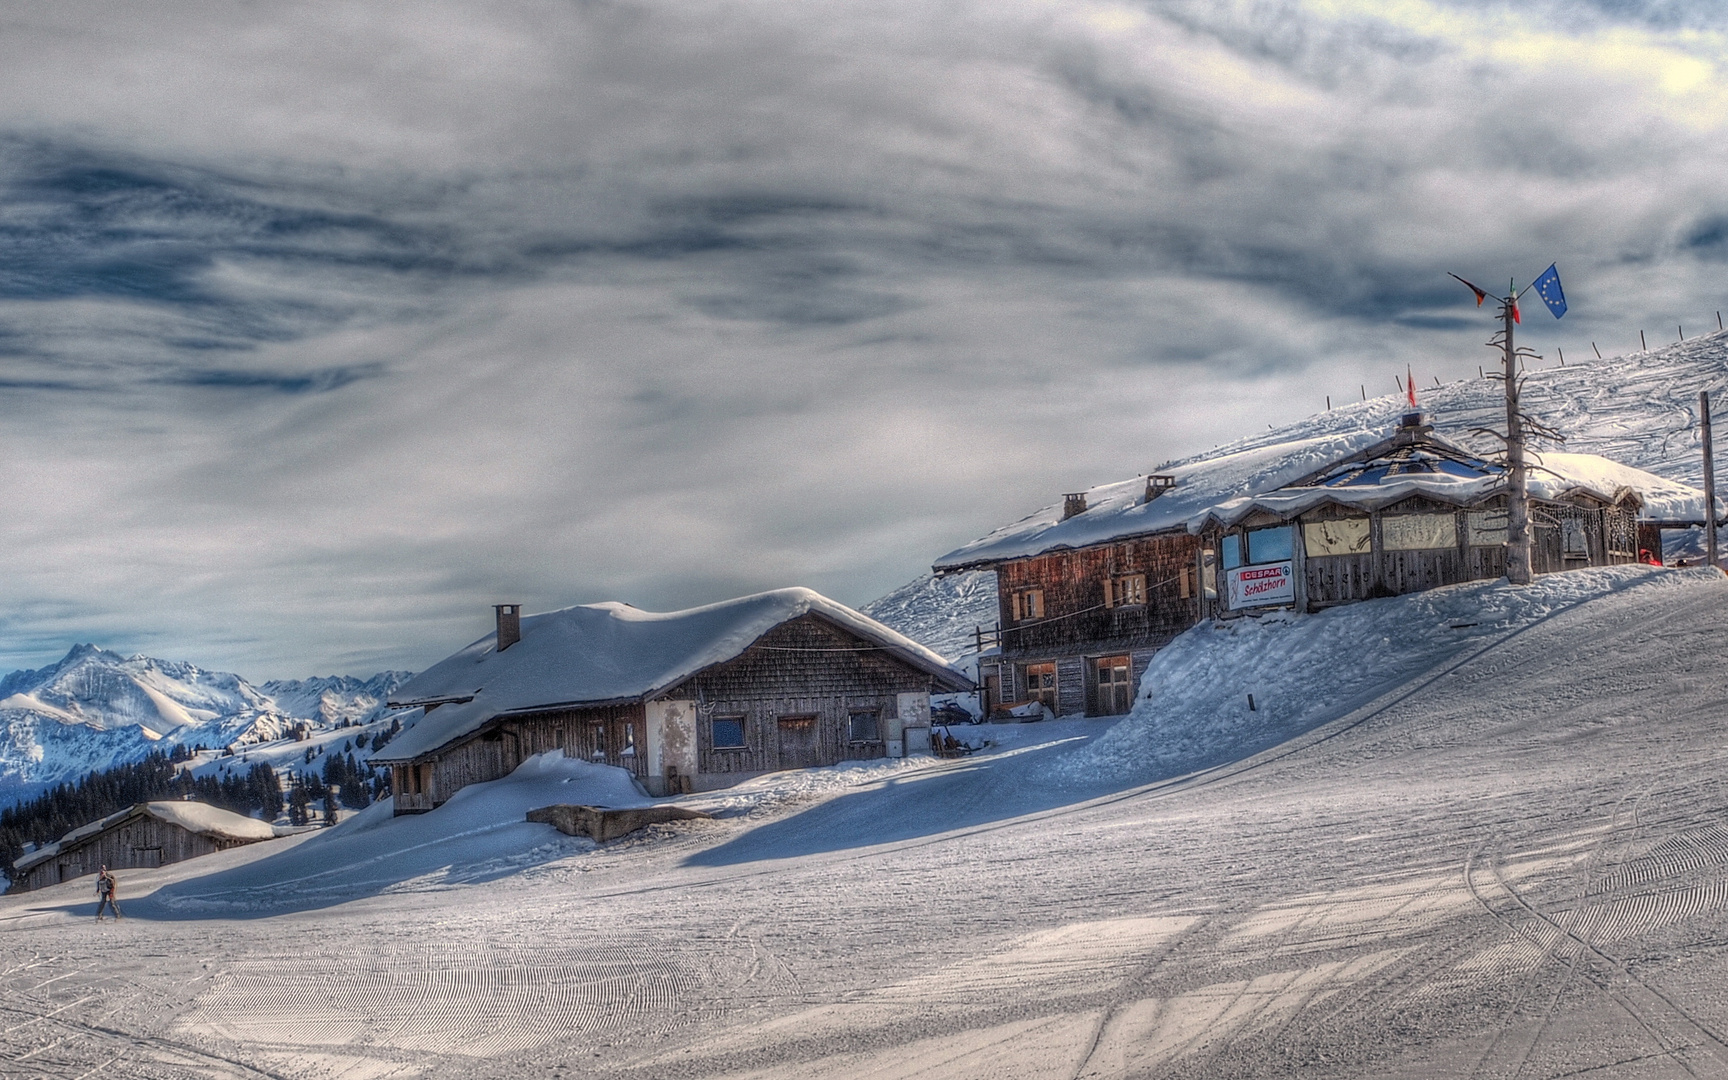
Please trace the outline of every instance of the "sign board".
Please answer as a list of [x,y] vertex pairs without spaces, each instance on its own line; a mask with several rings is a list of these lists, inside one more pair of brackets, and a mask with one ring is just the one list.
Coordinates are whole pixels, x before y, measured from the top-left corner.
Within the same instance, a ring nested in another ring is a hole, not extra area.
[[1241,567],[1227,571],[1228,606],[1233,609],[1294,602],[1294,582],[1291,561]]

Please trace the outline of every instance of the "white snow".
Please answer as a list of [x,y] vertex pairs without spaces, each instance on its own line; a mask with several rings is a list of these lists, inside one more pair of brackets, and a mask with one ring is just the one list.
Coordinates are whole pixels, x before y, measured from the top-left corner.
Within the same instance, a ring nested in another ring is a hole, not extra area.
[[446,701],[379,753],[378,760],[407,760],[471,732],[499,713],[545,706],[635,700],[669,688],[701,670],[736,657],[775,626],[814,612],[960,689],[969,681],[933,650],[809,589],[787,588],[671,613],[648,612],[617,602],[578,606],[521,618],[521,639],[499,653],[495,633],[484,636],[403,685],[392,700],[407,705]]
[[[1140,712],[1119,722],[1072,720],[976,728],[999,745],[959,761],[883,762],[767,778],[701,798],[730,817],[664,826],[599,848],[516,817],[541,801],[602,801],[571,762],[466,791],[442,811],[400,820],[374,809],[338,827],[121,877],[125,921],[94,926],[87,881],[0,900],[0,1004],[6,1061],[29,1074],[467,1080],[528,1076],[790,1078],[1305,1077],[1720,1076],[1728,1066],[1728,850],[1723,639],[1728,633],[1728,582],[1716,574],[1627,567],[1550,576],[1520,595],[1479,584],[1184,638]],[[1239,696],[1226,661],[1258,679],[1266,713],[1225,716]],[[1174,715],[1182,696],[1223,728],[1212,745]],[[545,797],[542,783],[583,797]]]
[[146,804],[146,810],[151,816],[177,825],[193,833],[210,834],[239,839],[269,839],[277,835],[275,828],[268,822],[240,815],[205,803],[194,801],[154,801]]
[[1182,634],[1154,657],[1143,676],[1131,714],[1086,749],[1062,762],[1061,776],[1143,780],[1185,773],[1249,755],[1285,741],[1413,679],[1434,672],[1562,611],[1616,592],[1635,589],[1646,593],[1685,589],[1723,576],[1712,569],[1675,570],[1641,565],[1621,565],[1541,575],[1528,587],[1512,587],[1504,579],[1469,583],[1338,607],[1303,616],[1281,611],[1264,616],[1203,623]]
[[[1415,494],[1459,506],[1477,505],[1506,489],[1508,481],[1503,473],[1465,477],[1440,472],[1389,478],[1382,483],[1353,486],[1312,486],[1283,488],[1224,501],[1188,523],[1190,531],[1200,532],[1209,520],[1229,527],[1260,508],[1289,519],[1323,502],[1355,506],[1365,510],[1385,507]],[[1528,476],[1528,492],[1534,499],[1557,500],[1579,493],[1591,495],[1609,504],[1615,503],[1628,491],[1636,493],[1643,505],[1638,518],[1648,521],[1684,523],[1703,522],[1705,514],[1703,491],[1594,455],[1551,452],[1532,454],[1532,468]]]
[[1353,430],[1275,443],[1154,470],[1175,477],[1175,486],[1147,503],[1145,476],[1095,487],[1086,492],[1087,511],[1063,521],[1065,502],[1056,503],[939,558],[933,566],[939,574],[1064,548],[1077,548],[1121,537],[1181,528],[1219,504],[1236,497],[1277,489],[1300,479],[1330,463],[1387,439],[1390,429],[1362,428]]

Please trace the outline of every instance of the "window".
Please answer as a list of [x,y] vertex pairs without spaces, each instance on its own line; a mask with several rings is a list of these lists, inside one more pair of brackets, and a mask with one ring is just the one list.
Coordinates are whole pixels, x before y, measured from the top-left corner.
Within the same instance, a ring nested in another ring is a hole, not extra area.
[[1505,508],[1479,511],[1470,511],[1467,515],[1467,527],[1468,541],[1471,546],[1503,546],[1508,540],[1508,513]]
[[1360,517],[1303,523],[1303,536],[1305,552],[1309,557],[1367,554],[1371,551],[1370,518]]
[[1280,525],[1271,527],[1247,530],[1243,535],[1246,546],[1248,564],[1257,564],[1287,561],[1292,558],[1292,544],[1291,529],[1287,526]]
[[604,761],[607,756],[607,741],[605,724],[601,722],[588,724],[588,755],[591,760]]
[[849,737],[851,742],[879,742],[879,715],[876,710],[860,711],[849,712]]
[[1241,536],[1233,534],[1222,538],[1222,564],[1224,569],[1228,570],[1238,568],[1243,564],[1240,555]]
[[1210,548],[1201,550],[1199,558],[1201,591],[1203,599],[1207,601],[1217,601],[1215,552]]
[[625,745],[620,752],[620,756],[634,756],[636,752],[635,727],[634,723],[626,723],[623,727]]
[[1097,706],[1099,715],[1120,715],[1129,712],[1132,704],[1131,661],[1129,656],[1101,657],[1096,662]]
[[1388,551],[1441,549],[1457,546],[1456,514],[1408,514],[1383,517],[1381,522],[1383,549]]
[[1036,620],[1044,618],[1044,603],[1041,589],[1031,589],[1014,594],[1014,617],[1016,621]]
[[745,734],[745,717],[741,715],[714,716],[710,721],[711,746],[715,749],[741,749],[746,747]]
[[1105,607],[1145,605],[1146,601],[1146,576],[1141,574],[1112,579],[1107,579],[1105,585]]
[[1055,713],[1057,702],[1056,666],[1053,662],[1027,664],[1025,668],[1027,693],[1027,699],[1039,701]]
[[1565,518],[1562,522],[1563,544],[1563,553],[1565,559],[1589,559],[1589,550],[1584,521],[1578,518]]

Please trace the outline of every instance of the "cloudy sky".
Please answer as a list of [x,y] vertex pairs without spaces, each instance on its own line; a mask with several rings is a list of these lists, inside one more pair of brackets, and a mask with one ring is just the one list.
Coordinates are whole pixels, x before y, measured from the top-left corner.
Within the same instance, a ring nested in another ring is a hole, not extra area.
[[861,604],[925,571],[933,558],[1072,489],[1125,476],[1392,383],[1409,363],[1423,382],[1475,374],[1488,328],[1446,270],[1492,284],[1560,262],[1573,313],[1527,321],[1535,347],[1622,352],[1728,307],[1728,42],[1723,4],[1622,0],[1566,4],[1352,0],[1131,3],[891,0],[146,5],[60,2],[9,6],[0,25],[0,671],[50,662],[79,640],[268,677],[422,667],[487,630],[492,602],[521,601],[530,611],[613,598],[664,610],[793,583]]

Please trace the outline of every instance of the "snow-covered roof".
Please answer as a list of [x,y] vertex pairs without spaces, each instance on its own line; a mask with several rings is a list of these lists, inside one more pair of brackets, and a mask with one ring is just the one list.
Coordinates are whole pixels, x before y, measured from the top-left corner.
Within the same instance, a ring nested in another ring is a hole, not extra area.
[[70,831],[57,842],[48,844],[14,861],[14,870],[22,872],[136,816],[148,816],[176,825],[193,833],[214,835],[225,839],[258,840],[273,838],[277,833],[270,823],[241,815],[202,802],[184,801],[159,801],[137,804]]
[[1064,520],[1065,502],[1058,502],[939,558],[932,567],[939,574],[1029,557],[1061,549],[1077,549],[1111,541],[1186,528],[1190,521],[1229,499],[1273,490],[1298,481],[1332,463],[1386,440],[1386,431],[1362,429],[1263,446],[1158,470],[1174,479],[1174,487],[1146,502],[1146,476],[1090,488],[1085,494],[1087,510]]
[[936,653],[860,613],[806,588],[786,588],[676,612],[656,613],[615,602],[578,606],[521,618],[521,639],[499,653],[495,633],[488,634],[404,684],[391,699],[397,707],[444,703],[372,756],[375,761],[407,761],[472,733],[497,715],[545,708],[647,700],[711,666],[737,657],[771,629],[808,614],[818,615],[939,679],[949,690],[969,689],[970,681]]
[[[1262,509],[1286,520],[1321,504],[1332,503],[1373,511],[1415,495],[1458,506],[1474,506],[1503,492],[1509,482],[1502,468],[1472,457],[1468,451],[1430,436],[1414,447],[1405,447],[1403,456],[1417,461],[1389,468],[1384,459],[1355,463],[1308,484],[1245,496],[1221,503],[1192,521],[1189,528],[1197,532],[1210,521],[1227,527]],[[1703,491],[1595,455],[1532,451],[1527,484],[1531,498],[1556,502],[1582,494],[1613,504],[1631,493],[1640,501],[1639,519],[1652,522],[1702,522],[1705,512]]]
[[[1148,502],[1146,477],[1094,487],[1085,493],[1086,510],[1064,520],[1065,503],[1057,503],[939,558],[932,567],[939,574],[1180,529],[1198,531],[1208,519],[1232,524],[1257,506],[1287,517],[1328,500],[1375,508],[1418,492],[1462,505],[1489,497],[1506,483],[1499,470],[1443,467],[1427,473],[1370,477],[1371,482],[1291,488],[1336,464],[1392,444],[1388,430],[1357,429],[1324,436],[1271,444],[1161,469],[1176,485]],[[1596,455],[1530,451],[1529,492],[1535,498],[1554,500],[1580,491],[1614,502],[1629,488],[1642,500],[1641,521],[1700,524],[1705,516],[1703,491]],[[1421,441],[1444,457],[1477,460],[1469,450],[1425,433]]]

